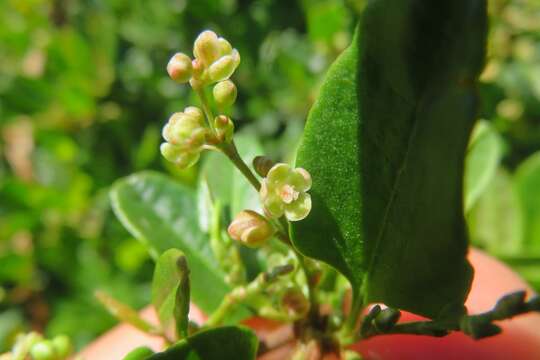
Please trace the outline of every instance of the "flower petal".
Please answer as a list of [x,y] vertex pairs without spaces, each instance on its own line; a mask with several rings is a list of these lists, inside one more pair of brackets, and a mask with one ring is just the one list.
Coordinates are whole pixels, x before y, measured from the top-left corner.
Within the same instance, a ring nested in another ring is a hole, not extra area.
[[269,184],[270,189],[268,190],[271,192],[275,186],[287,183],[287,179],[288,180],[291,173],[291,168],[288,164],[282,163],[278,163],[271,168],[268,173],[266,178]]
[[305,193],[301,193],[296,201],[295,201],[290,204],[286,204],[284,207],[284,211],[286,218],[290,221],[299,221],[307,217],[311,209],[312,205],[311,200],[311,196]]
[[290,180],[291,184],[295,189],[296,191],[303,192],[307,191],[311,188],[312,182],[311,176],[308,171],[302,168],[295,168],[292,175]]

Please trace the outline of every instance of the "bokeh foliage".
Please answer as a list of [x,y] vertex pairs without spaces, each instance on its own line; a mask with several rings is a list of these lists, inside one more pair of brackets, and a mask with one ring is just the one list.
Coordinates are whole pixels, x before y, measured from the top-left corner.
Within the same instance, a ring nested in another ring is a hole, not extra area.
[[[116,179],[142,169],[164,170],[189,187],[196,188],[198,168],[178,173],[159,158],[160,129],[169,114],[195,102],[185,88],[177,85],[167,78],[164,66],[175,51],[189,49],[196,34],[207,27],[225,35],[242,54],[242,62],[235,79],[240,95],[232,116],[238,126],[260,138],[267,153],[278,159],[290,160],[325,71],[338,54],[348,45],[362,1],[348,0],[130,0],[0,0],[0,184],[0,351],[4,350],[15,330],[34,328],[50,334],[69,333],[80,347],[115,322],[95,301],[92,293],[98,288],[135,307],[150,303],[150,280],[154,265],[143,246],[132,238],[113,216],[107,192]],[[503,257],[540,289],[540,199],[540,193],[540,162],[534,153],[540,149],[540,4],[535,0],[492,0],[490,42],[487,65],[482,77],[480,117],[496,132],[498,147],[487,147],[487,158],[498,158],[492,175],[467,212],[473,243]]]

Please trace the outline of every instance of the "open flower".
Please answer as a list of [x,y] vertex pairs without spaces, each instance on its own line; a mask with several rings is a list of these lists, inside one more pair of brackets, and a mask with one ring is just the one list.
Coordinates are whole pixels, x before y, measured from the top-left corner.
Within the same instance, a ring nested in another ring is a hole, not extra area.
[[223,38],[219,37],[212,31],[207,30],[200,34],[195,41],[194,45],[195,67],[198,72],[202,72],[199,76],[210,83],[214,83],[228,79],[236,69],[240,62],[240,56],[237,50],[232,48],[229,42]]
[[163,129],[162,134],[166,142],[160,145],[160,150],[163,156],[168,160],[183,168],[191,166],[199,159],[200,153],[205,142],[206,129],[204,125],[204,117],[203,113],[199,108],[193,107],[188,107],[182,112],[174,113],[169,119]]
[[269,171],[261,186],[260,195],[264,209],[269,216],[276,218],[284,215],[290,221],[298,221],[304,219],[309,213],[311,209],[311,199],[310,195],[306,193],[310,188],[312,183],[310,174],[303,168],[292,169],[288,164],[280,163],[273,166]]

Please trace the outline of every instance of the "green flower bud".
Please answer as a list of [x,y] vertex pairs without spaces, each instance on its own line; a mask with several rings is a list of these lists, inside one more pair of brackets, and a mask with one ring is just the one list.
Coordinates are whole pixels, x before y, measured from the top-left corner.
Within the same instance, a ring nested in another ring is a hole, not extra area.
[[72,351],[72,345],[70,340],[68,336],[64,335],[59,335],[52,339],[52,345],[54,349],[56,354],[62,359],[67,357]]
[[224,115],[218,115],[214,120],[214,127],[216,131],[217,136],[220,141],[229,142],[232,140],[234,132],[234,125],[231,119]]
[[237,50],[233,49],[232,54],[223,56],[212,64],[208,69],[208,76],[211,82],[216,82],[224,80],[229,78],[234,72],[238,66],[240,62],[240,56]]
[[266,218],[256,212],[249,210],[245,210],[238,214],[228,228],[228,233],[233,239],[241,242],[248,247],[257,247],[262,245],[272,237],[274,233],[274,228],[268,221]]
[[237,93],[237,89],[234,83],[230,80],[226,80],[218,83],[214,86],[213,91],[213,95],[216,102],[219,107],[228,107],[232,105],[236,101]]
[[57,355],[55,352],[52,342],[48,340],[44,340],[39,342],[38,342],[31,347],[30,352],[31,356],[36,360],[57,360]]
[[199,87],[206,83],[212,83],[228,79],[236,69],[240,62],[240,56],[237,50],[233,48],[227,40],[220,38],[213,32],[208,30],[201,33],[194,42],[194,55],[196,60],[192,65],[194,69],[194,75],[191,81],[192,86]]
[[260,195],[265,212],[272,217],[277,218],[283,215],[290,221],[298,221],[304,219],[309,213],[311,209],[311,199],[310,195],[306,193],[311,187],[311,176],[305,169],[301,168],[292,169],[288,164],[280,163],[273,166],[268,172],[267,176],[261,184]]
[[167,71],[171,79],[179,83],[184,83],[188,82],[192,75],[192,60],[186,55],[182,53],[176,53],[170,60],[167,65]]
[[182,112],[173,114],[169,119],[162,132],[163,138],[169,143],[178,147],[183,150],[192,152],[199,151],[205,141],[206,129],[204,126],[204,116],[201,110],[195,107],[188,107]]
[[192,152],[186,151],[180,147],[169,143],[162,143],[160,147],[160,151],[164,158],[169,161],[181,168],[187,168],[193,166],[198,160],[200,156],[200,152]]
[[218,39],[218,37],[213,31],[207,30],[201,33],[196,39],[194,43],[194,56],[201,62],[204,67],[208,67],[221,56],[223,45]]

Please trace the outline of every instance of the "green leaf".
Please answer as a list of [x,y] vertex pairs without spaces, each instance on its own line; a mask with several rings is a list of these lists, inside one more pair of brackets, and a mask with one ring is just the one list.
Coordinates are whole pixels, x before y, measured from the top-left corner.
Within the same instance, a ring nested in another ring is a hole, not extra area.
[[220,360],[224,359],[247,360],[255,359],[258,346],[258,340],[255,334],[250,330],[243,327],[230,326],[214,328],[197,333],[177,343],[164,352],[149,357],[148,360],[176,360],[180,359],[201,360]]
[[176,249],[169,249],[162,254],[158,260],[156,265],[152,282],[152,302],[155,308],[161,323],[164,329],[168,329],[175,319],[179,336],[187,336],[189,305],[190,296],[189,271],[186,258],[182,252]]
[[490,182],[485,190],[467,214],[467,218],[471,240],[474,245],[484,248],[493,254],[508,256],[519,255],[523,249],[522,238],[523,240],[523,220],[522,211],[513,178],[505,171],[501,168],[496,173],[494,177]]
[[434,318],[447,306],[463,302],[470,286],[471,269],[466,259],[468,241],[463,213],[462,190],[465,151],[475,117],[477,101],[475,83],[483,63],[486,31],[485,0],[404,1],[374,0],[368,4],[353,42],[330,69],[317,101],[311,110],[297,157],[297,165],[306,168],[312,175],[313,212],[304,220],[291,226],[293,242],[303,254],[327,262],[346,276],[353,286],[357,307],[362,293],[364,302],[379,302]]
[[517,190],[523,213],[524,219],[524,246],[531,252],[540,253],[540,152],[536,152],[524,161],[517,169],[515,175],[515,179]]
[[197,202],[193,190],[173,181],[164,175],[151,172],[142,172],[130,176],[119,181],[115,184],[111,192],[112,205],[117,216],[132,235],[147,245],[155,257],[169,248],[179,248],[190,261],[192,286],[191,295],[195,303],[205,312],[209,313],[217,307],[225,294],[232,289],[224,281],[225,275],[219,268],[210,248],[208,237],[198,228]]
[[494,176],[502,156],[502,140],[497,132],[491,126],[487,121],[482,120],[476,124],[469,145],[465,165],[465,182],[464,186],[465,198],[465,211],[468,212],[473,206],[485,190]]
[[124,356],[123,360],[144,360],[148,358],[150,356],[154,354],[154,352],[149,348],[145,346],[141,346],[136,348],[131,351],[125,356]]

